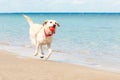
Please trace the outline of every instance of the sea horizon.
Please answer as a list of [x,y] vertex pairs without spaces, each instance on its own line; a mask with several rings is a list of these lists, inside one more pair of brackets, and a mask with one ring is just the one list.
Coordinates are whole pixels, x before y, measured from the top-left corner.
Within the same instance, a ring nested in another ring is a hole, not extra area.
[[32,14],[37,13],[43,13],[48,14],[46,13],[50,14],[48,13],[54,14],[58,14],[56,13],[60,14],[58,13],[63,14],[61,13],[65,14],[69,13],[74,14],[119,14],[120,12],[33,12],[29,11],[31,12],[27,11],[29,12],[0,12],[0,14],[10,14],[8,13],[12,14],[16,14],[19,13],[17,14],[26,13],[34,13]]

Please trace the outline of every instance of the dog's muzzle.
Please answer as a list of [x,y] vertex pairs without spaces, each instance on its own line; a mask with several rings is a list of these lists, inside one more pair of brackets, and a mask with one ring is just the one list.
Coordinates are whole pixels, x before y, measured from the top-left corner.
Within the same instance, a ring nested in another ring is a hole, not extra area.
[[56,28],[56,25],[53,25],[53,28]]

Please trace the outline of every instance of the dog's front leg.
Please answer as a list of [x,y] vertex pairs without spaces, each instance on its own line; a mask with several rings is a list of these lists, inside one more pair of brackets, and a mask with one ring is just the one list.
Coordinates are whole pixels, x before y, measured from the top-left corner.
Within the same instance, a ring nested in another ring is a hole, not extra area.
[[51,55],[52,53],[51,44],[47,44],[48,50],[48,55],[47,55],[45,60],[49,60],[48,59]]

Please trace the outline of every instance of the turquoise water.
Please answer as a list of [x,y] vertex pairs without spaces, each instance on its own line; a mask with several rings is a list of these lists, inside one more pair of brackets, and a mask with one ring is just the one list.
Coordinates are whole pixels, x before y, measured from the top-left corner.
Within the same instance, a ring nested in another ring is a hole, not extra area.
[[[35,14],[34,13],[30,14],[25,14],[31,17],[34,22],[39,23],[43,23],[43,21],[49,19],[53,19],[57,21],[61,26],[61,27],[57,29],[52,46],[54,53],[50,60],[65,62],[69,62],[69,63],[88,65],[88,66],[97,67],[113,70],[115,71],[115,70],[120,72],[120,14],[109,13],[103,14],[105,13],[90,13],[86,14],[80,13],[39,13]],[[23,52],[19,54],[27,56],[32,55],[33,57],[32,51],[34,50],[31,48],[27,48],[24,46],[31,45],[29,38],[29,26],[22,14],[0,14],[0,41],[1,49],[5,49],[20,52],[24,48]],[[22,53],[26,53],[27,54],[22,54]]]

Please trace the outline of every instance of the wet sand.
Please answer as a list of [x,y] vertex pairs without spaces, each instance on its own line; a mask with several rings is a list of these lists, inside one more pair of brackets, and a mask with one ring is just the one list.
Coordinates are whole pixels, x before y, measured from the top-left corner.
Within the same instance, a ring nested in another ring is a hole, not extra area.
[[13,53],[1,50],[0,51],[0,80],[120,80],[120,75],[119,73],[115,73],[107,71],[99,70],[86,67],[82,66],[69,64],[65,63],[56,62],[52,61],[44,61],[37,59],[27,58],[17,58],[17,56],[15,55],[11,55],[15,53]]

